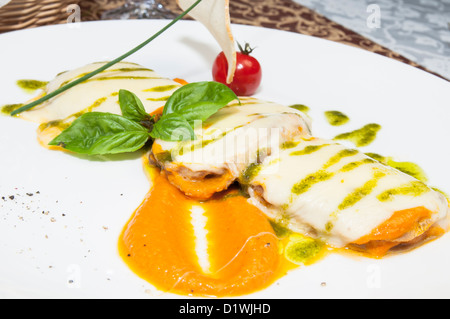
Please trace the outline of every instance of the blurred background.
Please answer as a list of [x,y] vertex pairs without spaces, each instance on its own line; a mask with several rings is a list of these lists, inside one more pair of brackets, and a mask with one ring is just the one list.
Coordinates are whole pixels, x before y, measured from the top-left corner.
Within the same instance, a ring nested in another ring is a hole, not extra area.
[[[445,79],[450,79],[450,0],[230,0],[230,11],[232,22],[257,26],[273,28],[315,36],[355,46],[399,60],[430,72]],[[113,19],[170,19],[181,12],[176,4],[176,0],[0,0],[0,33],[47,25]]]
[[[450,0],[294,0],[297,2],[312,9],[338,23],[376,42],[381,44],[426,67],[437,72],[450,79]],[[370,15],[376,12],[378,6],[380,16],[379,25],[371,24]]]

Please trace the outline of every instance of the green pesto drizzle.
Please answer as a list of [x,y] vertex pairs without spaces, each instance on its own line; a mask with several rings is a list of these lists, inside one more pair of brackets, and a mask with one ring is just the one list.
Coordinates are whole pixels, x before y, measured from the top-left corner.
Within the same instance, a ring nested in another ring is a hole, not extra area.
[[394,168],[419,180],[423,182],[427,182],[428,181],[428,177],[420,166],[414,163],[410,162],[397,162],[393,160],[389,157],[387,160],[387,165],[388,165]]
[[347,172],[352,170],[360,166],[365,164],[376,163],[376,161],[372,159],[368,158],[366,158],[364,159],[359,161],[353,162],[351,162],[343,166],[340,170],[342,172]]
[[272,220],[270,218],[269,222],[273,229],[275,233],[275,234],[278,238],[282,238],[285,237],[291,233],[293,232],[286,226],[282,224],[284,223],[282,221],[278,221]]
[[412,196],[418,196],[431,190],[430,189],[429,187],[428,187],[423,183],[419,181],[414,181],[407,184],[391,189],[385,191],[378,195],[377,198],[382,202],[389,201],[393,200],[393,197],[397,195]]
[[[181,143],[178,151],[178,155],[183,155],[188,151],[192,152],[193,151],[199,148],[202,148],[216,141],[225,136],[228,132],[224,132],[218,136],[211,139],[201,139],[200,141],[193,143],[187,142]],[[190,144],[190,147],[186,147],[187,144]]]
[[[240,128],[244,125],[240,125],[228,131],[222,133],[217,136],[212,138],[213,139],[202,139],[197,142],[193,143],[190,141],[181,142],[179,145],[178,150],[178,155],[182,155],[187,151],[193,151],[199,148],[202,148],[214,142],[215,142],[224,137],[230,132]],[[190,143],[190,147],[185,147]]]
[[[336,174],[323,169],[328,165],[328,161],[324,166],[324,168],[318,171],[307,176],[302,180],[294,185],[291,190],[294,195],[298,195],[302,194],[306,192],[314,185],[320,182],[326,181],[332,178]],[[368,158],[363,160],[349,163],[343,166],[338,172],[348,172],[364,164],[375,163],[373,159]],[[345,156],[340,156],[336,162],[337,162]],[[333,157],[329,160],[335,161]],[[349,152],[350,154],[353,152]]]
[[286,258],[292,262],[296,264],[303,264],[309,261],[320,253],[324,247],[324,243],[318,240],[298,234],[290,235],[289,241],[286,246],[284,253]]
[[298,140],[297,142],[293,141],[286,141],[288,142],[284,142],[281,146],[281,149],[288,149],[296,147],[300,142]]
[[[101,72],[100,74],[102,74],[110,72],[124,72],[143,71],[150,71],[152,72],[153,70],[145,68],[121,68],[117,69],[107,69]],[[60,88],[69,83],[86,75],[90,73],[91,72],[84,72],[86,73],[82,73],[62,83],[59,87]],[[101,63],[103,64],[107,62],[98,62],[95,64]],[[66,71],[59,74],[58,75],[68,72]],[[89,80],[94,80],[97,78],[93,78]],[[129,64],[133,64],[135,63],[131,63]]]
[[384,164],[388,164],[386,162],[386,157],[383,156],[376,153],[372,153],[368,152],[369,153],[363,153],[366,155]]
[[392,157],[387,157],[374,153],[364,153],[368,156],[378,161],[383,164],[394,168],[419,180],[420,181],[425,183],[429,180],[424,170],[418,165],[412,162],[405,161],[403,162],[394,161]]
[[331,219],[325,224],[325,232],[329,232],[333,229],[334,225],[333,221],[335,221],[340,210],[348,208],[352,206],[371,193],[378,183],[378,180],[386,175],[386,173],[380,171],[376,171],[372,179],[368,180],[364,185],[360,187],[355,189],[352,193],[348,194],[344,199],[338,206],[338,210],[329,215]]
[[337,126],[343,125],[349,121],[349,117],[343,113],[339,111],[325,111],[324,113],[327,120],[330,125]]
[[95,108],[99,107],[102,103],[106,101],[107,99],[108,98],[104,97],[97,100],[90,106],[78,112],[71,115],[64,119],[56,120],[45,123],[42,123],[39,127],[40,131],[51,127],[56,127],[62,130],[63,130],[70,126],[71,122],[70,120],[73,119],[73,120],[88,112],[90,112]]
[[161,163],[170,162],[172,161],[172,155],[170,151],[162,151],[164,152],[157,153],[155,156],[156,160]]
[[240,100],[241,101],[233,102],[227,105],[227,107],[231,107],[240,106],[250,105],[259,104],[260,102],[256,100],[255,101],[242,99],[240,96]]
[[343,157],[347,157],[352,156],[358,154],[358,150],[354,149],[345,149],[338,152],[338,153],[330,158],[324,166],[323,168],[327,168],[339,162]]
[[164,92],[169,91],[173,89],[177,88],[181,85],[166,85],[164,86],[158,86],[143,90],[143,92]]
[[362,199],[363,198],[371,193],[373,189],[377,186],[378,182],[378,180],[386,175],[386,173],[378,171],[376,171],[373,178],[365,183],[363,186],[358,188],[351,193],[343,200],[341,204],[338,205],[338,209],[341,210],[345,209],[352,206]]
[[102,98],[97,99],[92,105],[78,112],[71,115],[70,117],[74,117],[77,118],[84,114],[92,111],[93,109],[98,107],[108,99],[106,97],[102,97]]
[[112,69],[108,69],[103,72],[125,72],[142,71],[148,71],[153,72],[153,70],[151,69],[146,68],[142,67],[134,68],[127,68],[123,67],[125,68]]
[[45,87],[48,83],[49,82],[36,80],[26,79],[21,79],[23,80],[18,80],[16,83],[19,87],[28,92],[33,92],[39,89],[41,89]]
[[354,143],[358,147],[366,146],[374,141],[378,132],[382,127],[378,124],[372,123],[368,124],[361,128],[353,131],[337,135],[333,140],[348,140]]
[[261,168],[262,168],[260,163],[252,163],[244,170],[240,177],[240,182],[245,185],[249,184],[254,177],[260,172]]
[[304,148],[304,149],[297,151],[291,152],[290,155],[292,156],[307,155],[315,152],[319,150],[324,147],[331,145],[332,144],[323,144],[319,145],[309,145]]
[[[62,82],[58,88],[60,88],[71,82],[84,76],[90,73],[91,72],[85,72],[80,74],[75,77],[65,81],[63,83]],[[105,72],[104,70],[102,73]],[[63,73],[65,73],[64,71]]]
[[40,124],[39,126],[39,130],[42,131],[49,128],[54,127],[56,127],[60,129],[61,130],[63,130],[69,127],[70,126],[70,122],[66,122],[66,120],[64,119],[62,120],[55,120]]
[[330,179],[334,174],[326,171],[327,170],[321,170],[309,175],[299,182],[295,184],[292,188],[291,192],[296,195],[299,195],[306,192],[314,185],[320,182],[325,181]]
[[9,104],[1,107],[1,113],[6,115],[10,115],[14,110],[18,109],[23,106],[25,105],[23,104]]
[[311,109],[307,106],[302,104],[296,104],[288,106],[304,113],[306,113]]
[[166,101],[171,97],[169,96],[163,96],[165,97],[155,98],[147,98],[148,101]]
[[95,81],[118,80],[123,79],[141,80],[152,79],[161,79],[158,77],[138,76],[104,76],[106,77],[101,77],[93,78],[86,80],[85,83]]
[[[330,166],[338,162],[342,158],[356,154],[356,150],[344,150],[339,152],[335,156],[331,157],[329,161],[325,164],[324,164],[323,168],[316,172],[309,175],[299,182],[292,187],[291,192],[296,195],[299,195],[307,191],[314,185],[320,182],[328,180],[332,178],[336,174],[325,170]],[[349,163],[343,166],[338,172],[348,172],[364,164],[375,163],[373,159],[368,158],[363,160]]]

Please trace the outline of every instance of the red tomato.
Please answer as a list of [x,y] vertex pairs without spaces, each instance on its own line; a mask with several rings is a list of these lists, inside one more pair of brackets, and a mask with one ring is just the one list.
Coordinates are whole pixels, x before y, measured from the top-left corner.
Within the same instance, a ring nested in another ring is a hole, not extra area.
[[233,81],[229,85],[226,81],[228,67],[228,63],[223,52],[220,53],[216,58],[213,64],[212,73],[214,81],[222,83],[226,85],[233,90],[236,95],[241,96],[249,96],[255,93],[261,83],[262,73],[261,67],[257,59],[249,55],[252,51],[247,43],[244,50],[239,46],[242,52],[237,52],[237,63]]

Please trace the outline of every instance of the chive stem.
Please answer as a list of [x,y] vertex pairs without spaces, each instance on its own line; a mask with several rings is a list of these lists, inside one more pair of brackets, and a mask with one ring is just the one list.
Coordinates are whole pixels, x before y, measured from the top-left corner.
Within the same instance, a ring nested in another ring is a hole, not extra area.
[[89,73],[78,79],[73,81],[50,93],[38,99],[11,112],[11,116],[14,116],[20,113],[28,110],[75,86],[80,83],[85,81],[90,78],[102,72],[117,63],[123,60],[141,49],[151,42],[160,35],[185,16],[203,0],[198,0],[188,8],[186,10],[171,21],[164,27],[157,32],[145,41],[140,44],[126,53],[111,61],[107,63],[101,67]]

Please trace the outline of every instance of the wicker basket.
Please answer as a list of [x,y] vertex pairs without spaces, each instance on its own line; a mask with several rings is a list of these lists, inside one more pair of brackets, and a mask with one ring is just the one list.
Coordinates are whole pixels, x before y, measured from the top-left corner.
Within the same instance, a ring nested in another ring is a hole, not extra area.
[[78,4],[80,0],[12,0],[4,6],[0,8],[0,33],[10,31],[34,27],[53,24],[58,24],[67,22],[67,20],[74,12],[70,10],[67,10],[69,5],[74,4]]

